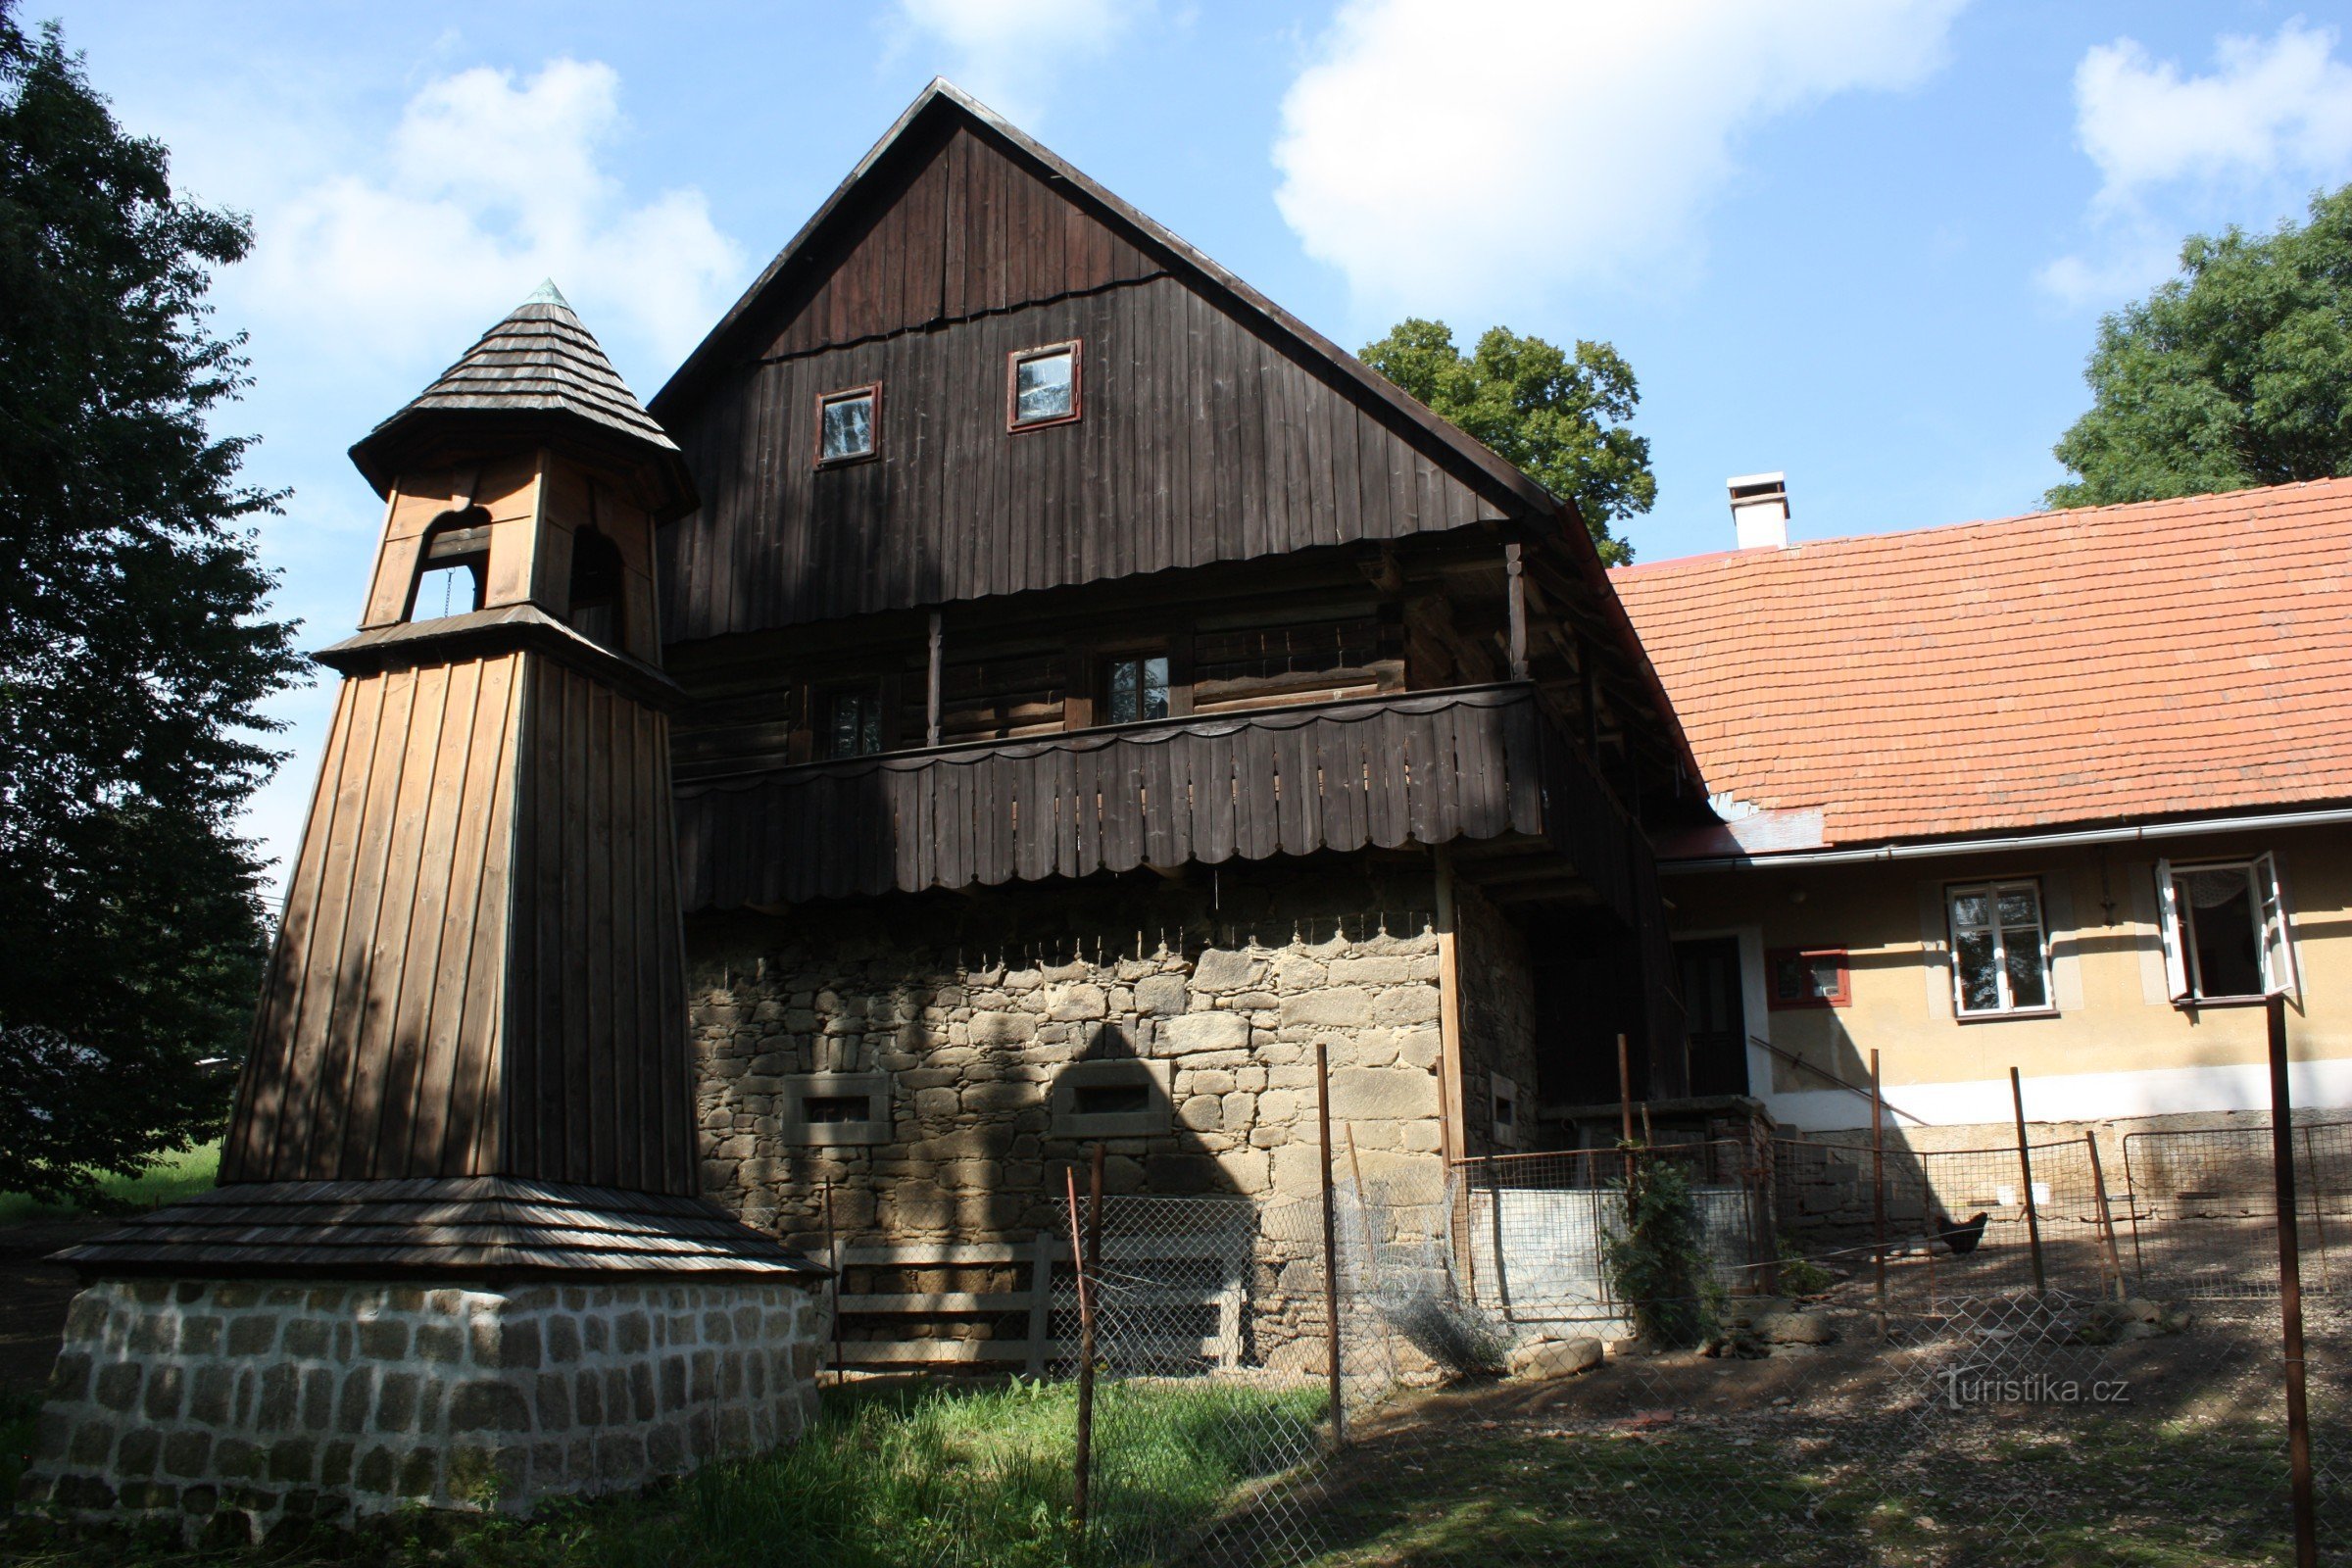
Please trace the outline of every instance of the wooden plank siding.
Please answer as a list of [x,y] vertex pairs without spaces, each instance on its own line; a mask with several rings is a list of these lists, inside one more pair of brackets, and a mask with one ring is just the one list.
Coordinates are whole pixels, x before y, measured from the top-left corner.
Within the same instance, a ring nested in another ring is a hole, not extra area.
[[[1452,454],[1333,364],[1209,289],[1117,215],[972,124],[946,121],[893,154],[760,310],[761,323],[728,368],[688,402],[662,411],[702,493],[701,511],[662,532],[663,635],[675,642],[1456,527],[1527,510],[1475,480]],[[1079,419],[1019,432],[1005,428],[1007,357],[1019,349],[1072,340],[1081,343]],[[817,396],[877,382],[883,389],[877,461],[817,468]]]
[[231,1183],[511,1176],[690,1196],[698,1191],[687,1105],[690,1088],[663,715],[541,654],[514,651],[494,658],[424,662],[344,681],[315,806],[297,859],[221,1173]]
[[688,912],[1073,876],[1160,865],[1518,836],[1544,846],[1625,919],[1635,919],[1632,860],[1641,837],[1576,748],[1543,715],[1533,686],[1511,683],[1106,727],[1037,740],[996,742],[789,767],[679,786],[679,871]]

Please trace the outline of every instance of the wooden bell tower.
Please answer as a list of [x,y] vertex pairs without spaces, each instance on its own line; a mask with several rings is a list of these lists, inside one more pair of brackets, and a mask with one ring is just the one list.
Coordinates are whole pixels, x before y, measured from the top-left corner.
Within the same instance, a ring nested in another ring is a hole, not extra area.
[[426,391],[352,448],[353,460],[386,501],[386,523],[357,634],[318,656],[343,676],[323,764],[289,891],[222,1163],[223,1183],[501,1177],[690,1198],[699,1191],[664,716],[676,690],[661,672],[654,571],[655,529],[696,504],[678,449],[641,407],[551,283],[490,330]]

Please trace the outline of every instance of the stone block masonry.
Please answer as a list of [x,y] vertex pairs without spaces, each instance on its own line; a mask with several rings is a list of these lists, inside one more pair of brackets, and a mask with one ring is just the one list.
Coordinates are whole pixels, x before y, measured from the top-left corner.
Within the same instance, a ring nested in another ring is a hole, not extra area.
[[137,1280],[96,1282],[74,1298],[22,1501],[75,1521],[167,1519],[186,1536],[233,1544],[260,1539],[286,1522],[340,1523],[411,1506],[522,1513],[542,1498],[626,1492],[719,1457],[763,1452],[798,1436],[813,1417],[824,1296],[800,1285],[762,1282],[540,1284],[517,1286]]

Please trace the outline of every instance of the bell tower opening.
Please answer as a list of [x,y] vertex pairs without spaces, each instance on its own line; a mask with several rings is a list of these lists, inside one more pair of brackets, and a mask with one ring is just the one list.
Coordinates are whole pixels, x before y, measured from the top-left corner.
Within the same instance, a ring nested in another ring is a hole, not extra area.
[[620,650],[624,639],[623,607],[624,579],[622,559],[616,544],[591,523],[578,529],[573,538],[569,589],[567,600],[569,624],[583,636],[609,649]]
[[413,622],[468,613],[481,608],[485,598],[491,525],[489,514],[479,507],[443,515],[431,524],[418,551],[416,570],[404,619]]

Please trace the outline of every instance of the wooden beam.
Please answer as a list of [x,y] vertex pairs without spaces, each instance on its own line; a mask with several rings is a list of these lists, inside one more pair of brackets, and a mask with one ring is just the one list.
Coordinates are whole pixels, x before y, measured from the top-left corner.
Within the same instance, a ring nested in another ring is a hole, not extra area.
[[943,674],[943,628],[941,612],[933,611],[929,617],[928,640],[927,711],[926,745],[934,749],[941,744],[941,720]]
[[1528,678],[1527,598],[1521,545],[1514,540],[1503,546],[1509,621],[1509,676],[1516,681]]
[[1461,1026],[1461,1004],[1456,903],[1450,848],[1441,845],[1434,849],[1436,922],[1439,945],[1441,999],[1441,1145],[1448,1164],[1463,1158],[1465,1124]]

